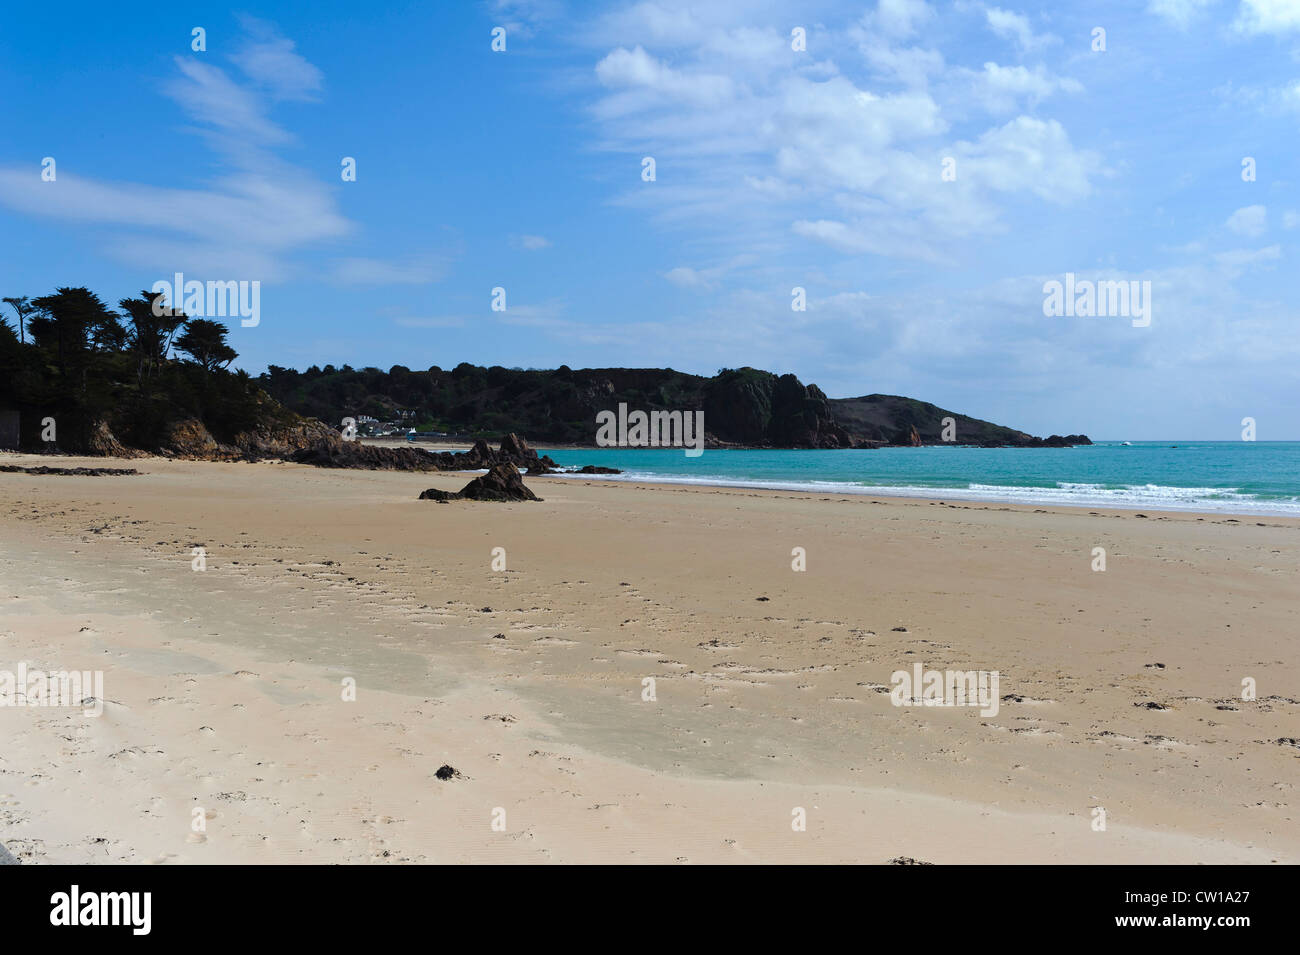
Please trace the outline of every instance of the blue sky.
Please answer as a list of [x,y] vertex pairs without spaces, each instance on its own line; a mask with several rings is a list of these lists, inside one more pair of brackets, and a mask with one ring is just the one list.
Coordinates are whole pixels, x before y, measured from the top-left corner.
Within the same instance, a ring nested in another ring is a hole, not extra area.
[[[1137,0],[1083,4],[950,2],[514,2],[358,5],[321,0],[308,4],[171,4],[12,6],[0,35],[0,217],[2,294],[39,296],[59,285],[87,285],[115,302],[181,270],[191,279],[261,281],[261,324],[231,331],[241,367],[336,365],[668,366],[702,374],[745,364],[798,375],[834,396],[898,392],[1037,433],[1082,431],[1105,438],[1239,438],[1243,416],[1257,419],[1259,440],[1300,439],[1300,320],[1292,266],[1300,233],[1300,0]],[[1152,282],[1152,325],[1136,329],[1127,318],[1044,317],[1044,281],[1080,278]],[[341,181],[342,157],[356,157],[357,181]],[[792,287],[807,289],[807,311],[791,311]],[[192,28],[205,28],[207,51],[191,51]],[[495,286],[506,288],[506,312],[490,310]],[[56,159],[57,180],[41,181],[41,160]],[[642,181],[642,157],[655,157],[656,181]],[[506,52],[491,50],[493,27],[505,28]],[[806,31],[806,51],[791,49],[793,28]],[[1256,180],[1242,181],[1243,158],[1255,159]],[[956,180],[940,176],[946,157],[955,159]]]

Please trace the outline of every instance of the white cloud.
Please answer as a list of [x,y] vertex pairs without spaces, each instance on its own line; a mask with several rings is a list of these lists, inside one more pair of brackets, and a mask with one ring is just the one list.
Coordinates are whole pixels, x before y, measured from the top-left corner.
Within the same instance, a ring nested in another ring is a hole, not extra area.
[[519,237],[520,245],[527,250],[534,251],[544,249],[551,246],[551,242],[543,236],[526,234]]
[[1264,86],[1247,84],[1239,85],[1230,82],[1216,87],[1213,91],[1216,97],[1235,108],[1250,108],[1266,115],[1275,115],[1300,112],[1300,80],[1293,80],[1280,85]]
[[1185,28],[1213,3],[1218,0],[1150,0],[1148,7],[1149,12],[1162,17],[1180,28]]
[[1091,151],[1075,151],[1064,128],[1058,121],[1020,116],[999,128],[988,131],[974,144],[959,144],[959,165],[978,181],[999,192],[1028,191],[1044,199],[1059,203],[1067,203],[1083,198],[1091,192],[1091,178],[1101,170],[1100,157]]
[[733,91],[732,81],[728,76],[700,73],[686,74],[668,67],[647,53],[640,45],[631,50],[620,48],[611,52],[596,65],[596,75],[607,87],[620,87],[637,88],[660,94],[669,99],[697,103],[701,105],[719,105],[731,98]]
[[706,288],[712,285],[712,280],[701,271],[688,267],[676,267],[663,274],[664,278],[674,285],[685,288]]
[[1257,237],[1263,234],[1267,229],[1267,211],[1264,205],[1253,205],[1236,210],[1226,221],[1225,225],[1231,231],[1240,235],[1251,237]]
[[[808,240],[850,253],[936,261],[946,257],[955,239],[998,232],[1006,194],[1029,194],[1062,204],[1089,195],[1092,178],[1106,171],[1096,153],[1075,147],[1060,120],[1016,115],[1061,95],[1083,91],[1077,80],[1051,74],[1044,66],[986,64],[982,72],[946,63],[942,52],[927,47],[917,31],[938,24],[930,5],[912,0],[879,3],[847,30],[809,21],[810,42],[826,60],[788,53],[788,31],[735,23],[753,11],[667,0],[632,4],[597,20],[584,39],[598,47],[594,73],[602,93],[591,106],[601,148],[627,154],[630,163],[654,154],[660,174],[652,189],[638,181],[614,202],[643,210],[662,226],[696,225],[731,253],[761,246],[767,256]],[[1051,41],[1018,15],[979,6],[980,14],[1018,44],[1039,48]],[[955,155],[962,166],[957,183],[940,182],[940,160]],[[862,58],[842,65],[830,60],[846,43]],[[701,281],[693,271],[673,271],[666,277],[679,285]],[[999,126],[982,125],[981,113],[999,116]],[[956,123],[966,139],[946,139]]]
[[914,34],[920,25],[934,17],[934,12],[924,0],[879,0],[876,11],[868,16],[873,26],[891,37],[904,38]]
[[1049,34],[1038,35],[1033,30],[1026,16],[995,7],[990,7],[985,10],[986,20],[991,30],[1001,37],[1014,40],[1023,51],[1030,52],[1061,42],[1059,37]]
[[1242,0],[1235,26],[1239,31],[1250,34],[1271,33],[1280,34],[1300,30],[1300,4],[1293,0]]
[[507,32],[507,49],[512,38],[530,39],[537,35],[538,31],[559,21],[565,15],[565,4],[560,0],[492,0],[489,6],[494,19],[494,26],[502,26]]
[[1057,92],[1076,93],[1084,91],[1081,83],[1069,78],[1060,78],[1050,75],[1041,64],[1030,70],[1023,66],[1005,67],[993,62],[986,62],[981,73],[970,72],[975,93],[982,105],[991,112],[1007,112],[1017,109],[1022,100],[1034,105]]
[[694,289],[710,289],[716,287],[720,279],[741,266],[752,264],[754,257],[747,255],[739,255],[720,265],[700,269],[683,266],[676,267],[663,274],[665,279],[678,287]]

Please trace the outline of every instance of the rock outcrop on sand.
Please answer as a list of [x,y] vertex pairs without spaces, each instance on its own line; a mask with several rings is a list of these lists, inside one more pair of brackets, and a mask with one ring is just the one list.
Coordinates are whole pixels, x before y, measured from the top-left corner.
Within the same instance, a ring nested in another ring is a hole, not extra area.
[[513,463],[503,462],[492,466],[487,474],[474,478],[459,492],[448,492],[433,488],[426,490],[419,495],[419,500],[432,500],[444,503],[453,500],[467,499],[472,500],[505,502],[512,501],[541,501],[524,483],[519,471]]
[[144,452],[123,445],[116,437],[106,421],[101,420],[95,423],[85,441],[86,452],[92,455],[123,458],[131,458],[144,456]]

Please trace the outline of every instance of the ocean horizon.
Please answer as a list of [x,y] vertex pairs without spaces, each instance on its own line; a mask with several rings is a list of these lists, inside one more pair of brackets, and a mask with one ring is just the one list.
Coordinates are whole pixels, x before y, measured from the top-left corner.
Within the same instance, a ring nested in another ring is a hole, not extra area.
[[986,448],[967,446],[890,447],[872,450],[763,450],[712,449],[689,459],[682,449],[644,448],[540,449],[563,467],[594,465],[621,469],[621,474],[600,476],[603,480],[994,502],[1092,507],[1218,512],[1247,515],[1300,517],[1300,441],[1229,441],[1097,441],[1093,445],[1068,448]]

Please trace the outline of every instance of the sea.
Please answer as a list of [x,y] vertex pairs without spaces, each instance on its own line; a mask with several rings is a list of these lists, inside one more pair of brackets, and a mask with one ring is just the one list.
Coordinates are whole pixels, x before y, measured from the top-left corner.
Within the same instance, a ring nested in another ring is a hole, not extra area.
[[1178,510],[1300,517],[1300,442],[1105,441],[1088,446],[1058,449],[937,446],[860,450],[705,450],[697,457],[688,457],[682,449],[622,448],[544,449],[562,468],[597,465],[621,469],[624,473],[600,479],[847,494],[914,497],[950,501],[980,501],[1129,509]]

